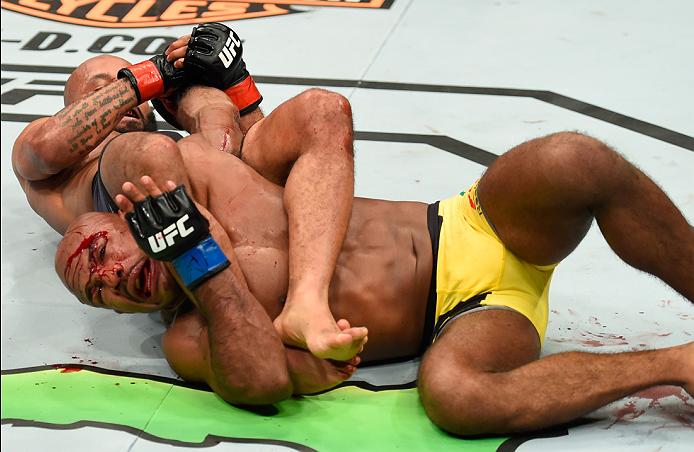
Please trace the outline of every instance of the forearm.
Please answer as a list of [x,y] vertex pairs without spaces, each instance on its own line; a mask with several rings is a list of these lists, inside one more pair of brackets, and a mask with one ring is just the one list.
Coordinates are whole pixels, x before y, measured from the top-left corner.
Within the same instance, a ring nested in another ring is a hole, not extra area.
[[118,80],[93,93],[83,99],[69,105],[52,117],[44,126],[44,139],[51,152],[51,171],[57,172],[71,165],[80,160],[104,140],[113,130],[127,112],[137,106],[137,98],[134,90],[129,82],[125,80]]
[[166,192],[149,177],[141,177],[140,182],[149,199],[131,181],[122,185],[123,193],[116,197],[116,202],[125,215],[130,231],[139,247],[151,258],[163,261],[181,288],[198,309],[206,336],[198,342],[206,352],[201,373],[210,386],[223,398],[231,403],[244,404],[262,404],[273,403],[291,395],[292,389],[288,374],[284,347],[263,307],[250,291],[234,251],[234,247],[226,231],[204,207],[197,205],[184,188],[170,181],[163,185]]
[[199,310],[208,328],[209,354],[209,373],[212,381],[208,381],[218,394],[230,403],[247,404],[263,404],[272,403],[289,397],[292,392],[291,381],[288,374],[284,347],[274,330],[272,323],[262,307],[235,274],[233,267],[228,268],[211,278],[189,294]]
[[[265,117],[260,107],[242,116],[239,115],[238,109],[228,97],[221,91],[215,88],[201,85],[195,85],[186,89],[178,102],[178,114],[177,118],[189,132],[194,133],[207,129],[234,126],[238,126],[244,135],[256,123]],[[216,110],[214,114],[209,114],[210,109]]]
[[215,88],[198,85],[189,88],[183,93],[178,103],[177,119],[181,126],[191,134],[198,134],[204,137],[213,149],[239,155],[243,136],[246,131],[241,128],[241,121],[238,110],[223,92]]

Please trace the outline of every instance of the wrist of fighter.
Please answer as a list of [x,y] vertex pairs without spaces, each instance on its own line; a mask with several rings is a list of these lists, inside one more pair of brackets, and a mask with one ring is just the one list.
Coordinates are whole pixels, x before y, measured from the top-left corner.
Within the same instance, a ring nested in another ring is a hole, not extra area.
[[251,75],[247,75],[245,78],[224,90],[225,93],[228,97],[237,107],[241,116],[245,115],[253,111],[259,106],[263,99]]
[[227,268],[230,264],[222,249],[212,237],[208,235],[206,238],[171,261],[171,266],[178,276],[181,282],[190,290],[194,290],[206,281]]
[[155,64],[151,60],[147,60],[122,69],[118,73],[118,78],[127,78],[130,82],[137,95],[138,104],[160,97],[165,94],[165,84],[161,73]]
[[182,86],[166,96],[151,99],[151,103],[153,107],[166,122],[178,130],[188,130],[183,122],[182,123],[179,117],[179,108],[181,100],[185,97],[192,86]]
[[210,235],[209,222],[198,209],[193,200],[187,194],[184,186],[180,185],[173,190],[157,196],[151,196],[135,203],[133,211],[127,213],[125,217],[131,232],[138,246],[149,256],[157,260],[169,262],[181,283],[187,288],[192,290],[227,267],[229,262],[219,245]]

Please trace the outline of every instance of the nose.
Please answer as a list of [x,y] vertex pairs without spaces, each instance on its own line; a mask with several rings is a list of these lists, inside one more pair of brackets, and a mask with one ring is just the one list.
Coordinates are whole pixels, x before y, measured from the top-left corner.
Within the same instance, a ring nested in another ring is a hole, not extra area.
[[124,275],[124,269],[121,263],[117,263],[110,269],[103,269],[99,275],[99,279],[102,285],[106,287],[115,288],[119,285]]

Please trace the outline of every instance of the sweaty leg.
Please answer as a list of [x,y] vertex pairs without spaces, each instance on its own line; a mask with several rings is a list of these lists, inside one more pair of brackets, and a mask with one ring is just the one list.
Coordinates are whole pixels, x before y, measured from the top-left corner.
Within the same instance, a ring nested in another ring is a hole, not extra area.
[[528,320],[520,314],[505,310],[492,310],[472,313],[457,319],[430,348],[423,358],[418,382],[421,400],[428,415],[442,429],[458,435],[501,434],[539,429],[573,420],[611,402],[651,386],[667,384],[680,385],[690,392],[694,390],[694,342],[681,346],[651,351],[610,354],[595,354],[579,352],[562,353],[538,359],[539,345],[537,334]]
[[478,195],[483,209],[507,247],[524,260],[540,265],[559,262],[575,248],[587,232],[594,218],[611,248],[628,264],[659,277],[690,300],[694,298],[694,230],[664,192],[646,175],[600,141],[578,133],[558,133],[521,144],[497,159],[480,180]]
[[284,103],[248,132],[242,150],[242,159],[269,180],[285,186],[284,203],[289,223],[289,287],[285,306],[274,322],[276,329],[286,344],[306,348],[318,357],[346,361],[360,352],[366,340],[367,330],[362,327],[351,327],[345,319],[336,323],[328,305],[328,290],[350,217],[353,198],[353,132],[351,111],[348,101],[339,94],[313,88]]

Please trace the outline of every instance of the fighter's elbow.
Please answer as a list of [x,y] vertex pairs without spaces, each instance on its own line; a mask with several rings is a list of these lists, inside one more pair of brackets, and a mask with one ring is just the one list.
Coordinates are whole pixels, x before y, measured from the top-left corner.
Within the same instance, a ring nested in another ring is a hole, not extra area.
[[276,403],[291,397],[293,391],[293,387],[288,375],[279,375],[271,377],[249,379],[244,382],[234,381],[220,384],[218,383],[214,389],[219,396],[230,404],[239,405],[266,405]]
[[23,178],[29,181],[41,180],[56,174],[62,170],[62,166],[58,165],[54,157],[54,153],[50,151],[48,144],[39,139],[33,139],[31,140],[25,140],[21,143],[19,143],[13,157],[14,162],[17,173]]

